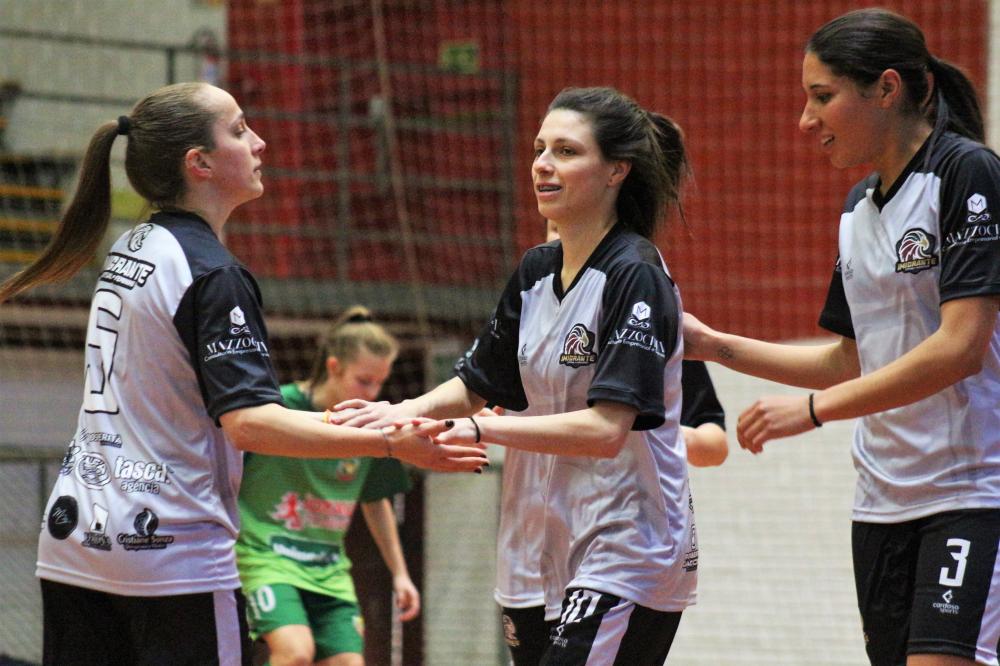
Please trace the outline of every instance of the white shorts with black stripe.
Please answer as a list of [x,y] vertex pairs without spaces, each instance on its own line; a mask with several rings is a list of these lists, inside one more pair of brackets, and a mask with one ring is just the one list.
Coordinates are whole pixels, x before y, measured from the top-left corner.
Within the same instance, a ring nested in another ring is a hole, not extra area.
[[569,588],[563,601],[561,615],[550,636],[548,649],[541,663],[545,666],[606,666],[610,665],[633,666],[662,666],[669,651],[681,618],[681,612],[666,612],[650,609],[613,595],[583,588]]

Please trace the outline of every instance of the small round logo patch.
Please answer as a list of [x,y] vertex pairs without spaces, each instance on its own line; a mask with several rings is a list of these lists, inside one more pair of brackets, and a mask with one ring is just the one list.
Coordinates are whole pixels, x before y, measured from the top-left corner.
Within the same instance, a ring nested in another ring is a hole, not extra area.
[[159,521],[157,515],[147,507],[144,507],[143,511],[137,514],[134,520],[133,524],[137,534],[144,537],[153,535],[158,527]]
[[73,496],[62,495],[55,501],[49,511],[47,522],[47,529],[52,537],[59,540],[66,539],[74,530],[78,522],[78,503]]

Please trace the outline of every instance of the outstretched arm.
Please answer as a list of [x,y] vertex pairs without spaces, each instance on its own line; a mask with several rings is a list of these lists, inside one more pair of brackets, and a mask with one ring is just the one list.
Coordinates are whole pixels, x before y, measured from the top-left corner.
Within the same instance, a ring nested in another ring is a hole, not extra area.
[[542,453],[609,458],[615,457],[623,446],[637,415],[637,409],[623,404],[602,401],[587,409],[553,415],[520,417],[502,416],[475,419],[475,424],[468,418],[454,419],[454,426],[437,437],[438,442],[471,444],[477,440],[477,428],[482,442]]
[[442,431],[444,426],[437,421],[395,428],[365,430],[333,425],[323,422],[323,414],[288,409],[281,405],[272,404],[236,409],[222,415],[219,420],[229,440],[240,450],[291,457],[316,458],[339,458],[357,456],[385,457],[393,456],[420,467],[442,471],[476,471],[485,461],[485,455],[480,448],[461,446],[441,446],[430,439]]
[[684,328],[685,358],[715,362],[738,372],[789,385],[807,388],[826,388],[859,376],[860,370],[856,345],[853,339],[842,337],[830,344],[809,346],[772,343],[716,331],[688,313],[684,313]]
[[444,418],[465,416],[474,414],[485,406],[486,401],[466,387],[460,378],[455,377],[421,396],[394,404],[386,402],[368,402],[361,400],[349,400],[334,406],[331,422],[338,425],[357,427],[379,427],[412,417]]
[[[820,422],[858,417],[907,405],[928,397],[980,371],[996,325],[1000,297],[959,298],[941,305],[941,326],[920,344],[890,363],[865,375],[839,383],[813,394],[814,412]],[[808,396],[796,397],[762,397],[739,417],[737,433],[741,446],[753,452],[759,452],[767,441],[800,433],[814,427],[809,411]]]
[[382,499],[373,502],[361,503],[361,509],[369,531],[378,548],[383,560],[391,573],[397,606],[400,610],[400,620],[405,621],[413,619],[419,614],[421,607],[421,598],[409,574],[401,546],[394,512],[388,499]]

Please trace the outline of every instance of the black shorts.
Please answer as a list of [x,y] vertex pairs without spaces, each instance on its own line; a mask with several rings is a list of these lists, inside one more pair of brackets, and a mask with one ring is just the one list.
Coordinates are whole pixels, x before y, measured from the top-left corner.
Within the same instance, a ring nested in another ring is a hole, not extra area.
[[867,651],[872,666],[903,666],[909,654],[940,654],[972,659],[985,664],[997,664],[997,652],[1000,639],[1000,562],[997,555],[1000,538],[1000,509],[950,511],[902,523],[882,524],[854,522],[852,532],[855,579]]
[[583,666],[587,664],[605,664],[609,666],[661,666],[666,659],[681,618],[681,612],[664,612],[643,607],[622,598],[588,589],[568,588],[562,604],[561,615],[550,635],[548,648],[541,663],[547,666]]
[[140,666],[169,666],[177,664],[189,664],[229,666],[251,666],[251,652],[243,597],[239,590],[158,597],[129,597],[86,589],[42,579],[41,584],[43,608],[43,663],[47,666],[117,666],[121,664]]
[[556,625],[555,621],[546,621],[544,604],[536,607],[520,608],[502,607],[502,625],[505,641],[511,654],[513,666],[538,666],[548,646],[550,632]]

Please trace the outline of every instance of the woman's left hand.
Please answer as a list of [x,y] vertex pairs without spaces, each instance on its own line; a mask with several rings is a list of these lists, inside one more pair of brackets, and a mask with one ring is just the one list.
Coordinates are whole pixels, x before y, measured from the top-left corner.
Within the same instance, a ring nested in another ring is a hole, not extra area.
[[808,396],[766,396],[759,399],[739,416],[737,424],[737,437],[741,447],[755,454],[762,452],[764,444],[770,440],[795,435],[815,428],[809,414]]
[[421,608],[421,598],[419,592],[408,575],[403,574],[393,577],[393,587],[395,595],[395,600],[397,607],[400,611],[400,620],[405,622],[414,619],[419,615]]

